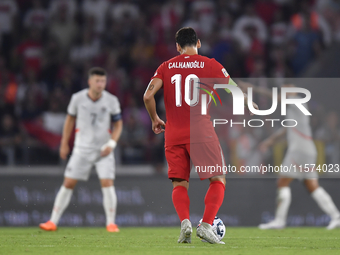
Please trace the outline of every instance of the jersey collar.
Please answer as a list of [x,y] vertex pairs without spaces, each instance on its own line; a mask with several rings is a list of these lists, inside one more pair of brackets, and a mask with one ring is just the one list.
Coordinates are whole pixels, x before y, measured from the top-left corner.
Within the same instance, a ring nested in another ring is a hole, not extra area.
[[101,100],[102,97],[103,99],[104,93],[102,93],[101,97],[96,100],[93,100],[89,95],[89,91],[88,89],[86,94],[88,99],[92,101],[91,102],[95,103]]

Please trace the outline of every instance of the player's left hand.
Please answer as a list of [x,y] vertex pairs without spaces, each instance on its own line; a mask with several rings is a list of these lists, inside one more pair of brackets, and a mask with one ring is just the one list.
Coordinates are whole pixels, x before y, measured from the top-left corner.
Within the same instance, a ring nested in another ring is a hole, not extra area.
[[101,152],[101,157],[105,157],[109,155],[113,150],[114,149],[109,146],[108,146],[103,150]]
[[[259,110],[259,108],[257,104],[253,102],[252,102],[254,109]],[[250,110],[249,112],[252,117],[254,114],[254,112],[253,114]]]

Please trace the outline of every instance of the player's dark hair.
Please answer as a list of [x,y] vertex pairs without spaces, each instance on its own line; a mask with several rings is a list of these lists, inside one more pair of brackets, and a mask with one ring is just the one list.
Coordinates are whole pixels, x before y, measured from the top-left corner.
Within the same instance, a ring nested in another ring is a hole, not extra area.
[[88,75],[89,77],[93,75],[106,76],[107,76],[107,74],[106,70],[100,67],[94,67],[90,69],[88,73]]
[[187,46],[196,46],[198,40],[197,35],[194,29],[190,27],[184,27],[177,31],[175,38],[177,43],[183,48]]

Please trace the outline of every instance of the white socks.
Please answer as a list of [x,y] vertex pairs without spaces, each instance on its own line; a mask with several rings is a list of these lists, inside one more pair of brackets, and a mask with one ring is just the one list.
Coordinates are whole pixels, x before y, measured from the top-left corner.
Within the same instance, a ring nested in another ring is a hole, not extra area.
[[311,193],[312,198],[315,200],[318,205],[324,212],[330,216],[332,220],[340,217],[340,214],[331,197],[330,196],[322,187],[318,187],[316,190]]
[[290,187],[282,187],[277,190],[277,206],[275,216],[275,220],[281,223],[286,224],[287,215],[291,201],[291,191]]
[[[339,218],[340,216],[339,210],[338,210],[329,194],[321,187],[320,187],[315,190],[315,191],[311,193],[312,198],[315,200],[318,205],[326,214],[330,216],[332,220]],[[280,188],[276,191],[278,192],[277,197],[277,207],[275,215],[275,221],[277,221],[281,223],[286,224],[287,215],[291,201],[291,192],[290,187],[282,187],[284,188]]]
[[[73,190],[67,188],[62,185],[55,199],[54,205],[51,216],[50,221],[57,225],[63,213],[69,204],[72,196]],[[106,217],[106,225],[113,224],[115,223],[116,209],[117,203],[117,199],[114,187],[112,186],[110,187],[106,187],[102,188],[103,198],[103,204]]]
[[117,203],[117,198],[114,186],[109,186],[111,187],[104,187],[102,188],[103,198],[103,204],[106,217],[106,225],[113,224],[115,224],[116,211]]
[[70,202],[72,196],[73,190],[67,188],[62,185],[55,199],[54,205],[50,221],[51,221],[56,225],[57,225],[65,209],[66,209]]

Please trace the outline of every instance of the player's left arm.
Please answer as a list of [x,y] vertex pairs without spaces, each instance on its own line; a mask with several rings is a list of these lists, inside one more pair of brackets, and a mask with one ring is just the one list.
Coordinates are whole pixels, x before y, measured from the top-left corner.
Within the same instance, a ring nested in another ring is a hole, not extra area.
[[[247,91],[249,87],[256,93],[262,96],[264,96],[268,98],[272,98],[273,97],[272,92],[270,89],[262,87],[256,86],[248,82],[243,81],[241,80],[237,80],[237,82],[240,87],[243,91]],[[280,101],[281,97],[279,93],[278,97],[278,101]]]
[[[248,101],[248,97],[246,93],[244,93],[244,105],[248,108],[250,115],[254,115],[254,113],[253,113],[249,110]],[[254,109],[259,110],[259,109],[258,105],[254,102],[252,100],[252,104],[254,108]]]
[[103,157],[107,156],[114,150],[121,135],[123,127],[123,122],[119,113],[119,119],[115,121],[116,120],[113,120],[112,125],[112,131],[111,138],[107,143],[102,146],[101,151],[101,156]]
[[165,125],[164,121],[160,119],[157,113],[156,108],[156,104],[154,96],[162,87],[163,83],[162,79],[158,78],[153,78],[155,79],[152,79],[147,88],[144,94],[143,98],[145,106],[148,112],[152,122],[152,129],[155,134],[159,134],[165,131],[164,129]]
[[[230,83],[236,86],[240,87],[243,92],[244,96],[244,104],[249,110],[248,103],[248,95],[244,92],[245,88],[248,88],[245,86],[253,87],[253,85],[249,83],[246,83],[240,80],[239,79],[237,83],[235,82],[230,78]],[[258,105],[254,102],[252,100],[252,104],[254,108],[254,109],[259,110],[259,109]],[[254,115],[250,110],[249,111],[250,115]]]
[[[224,83],[224,80],[226,80],[226,83],[232,85],[236,87],[240,87],[243,92],[243,87],[238,85],[230,76],[226,70],[219,62],[214,59],[212,59],[211,64],[211,71],[214,78],[219,78],[218,81]],[[248,109],[248,97],[246,93],[242,93],[244,94],[244,104]],[[253,102],[252,103],[253,107],[257,110],[259,109],[257,104]],[[249,111],[250,115],[255,115],[250,111]],[[227,89],[225,90],[229,93],[231,92]],[[221,80],[222,78],[222,82]]]
[[121,135],[123,127],[123,122],[121,118],[120,120],[116,121],[115,120],[112,124],[113,127],[112,132],[111,139],[117,142],[118,142],[119,139]]
[[111,136],[108,142],[103,145],[101,149],[101,156],[103,157],[107,156],[116,148],[117,144],[118,141],[122,133],[123,125],[121,110],[119,101],[117,98],[113,98],[113,99],[110,105],[111,107],[111,113],[110,111],[112,124]]

